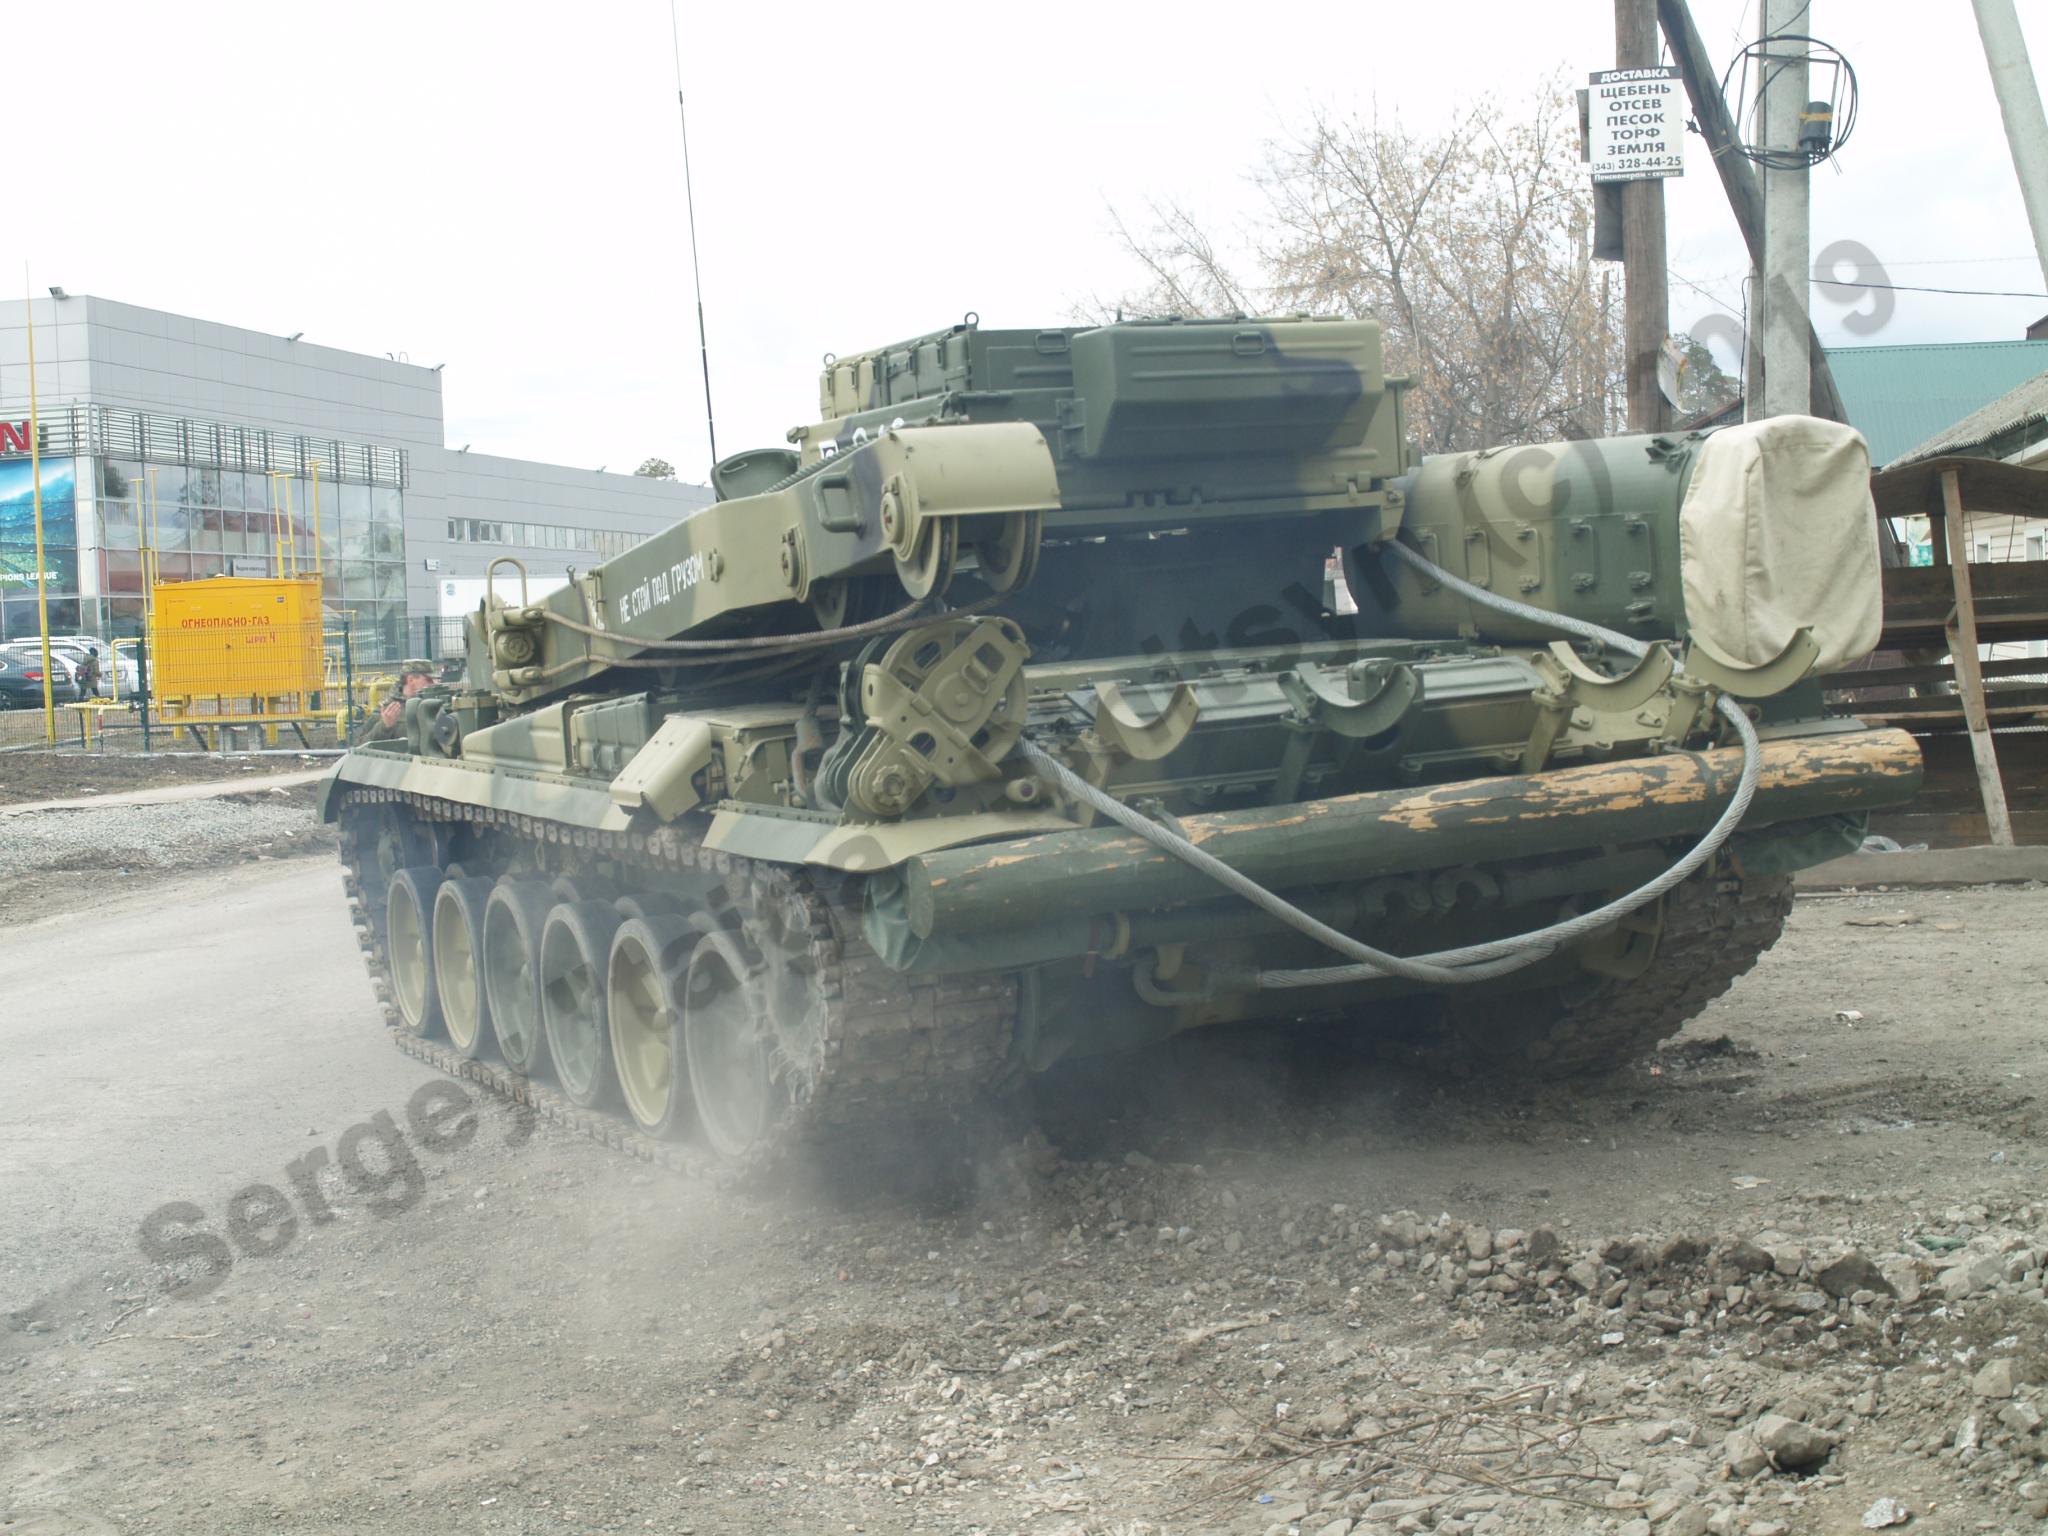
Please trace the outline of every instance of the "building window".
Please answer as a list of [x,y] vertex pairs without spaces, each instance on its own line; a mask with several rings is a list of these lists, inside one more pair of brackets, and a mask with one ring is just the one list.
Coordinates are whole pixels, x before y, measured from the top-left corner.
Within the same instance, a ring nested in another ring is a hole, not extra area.
[[591,551],[608,560],[644,541],[645,535],[617,530],[593,530],[564,525],[510,522],[469,518],[451,518],[446,521],[448,541],[498,544],[541,550],[570,552]]

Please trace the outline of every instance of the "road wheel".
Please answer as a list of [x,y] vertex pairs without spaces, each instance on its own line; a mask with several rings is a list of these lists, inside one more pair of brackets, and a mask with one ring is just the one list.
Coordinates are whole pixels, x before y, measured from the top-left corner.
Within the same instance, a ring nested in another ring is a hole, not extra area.
[[488,1001],[481,971],[485,910],[495,882],[486,878],[444,879],[435,898],[432,934],[435,978],[444,1025],[451,1044],[463,1056],[475,1060],[483,1054],[489,1035]]
[[545,882],[500,880],[486,903],[483,939],[483,974],[490,1026],[502,1058],[514,1072],[530,1077],[542,1074],[547,1066],[547,1047],[539,989],[541,939],[553,899]]
[[606,992],[609,951],[620,919],[612,906],[595,900],[557,904],[547,919],[541,941],[540,988],[543,1017],[550,1055],[561,1090],[579,1107],[594,1108],[608,1101],[614,1084],[607,1016]]
[[694,1098],[677,1070],[686,1058],[679,1002],[680,985],[697,932],[685,918],[672,914],[637,917],[623,923],[613,938],[608,969],[607,1008],[612,1053],[622,1098],[633,1120],[644,1133],[662,1139],[680,1138],[695,1122]]
[[392,877],[405,868],[438,867],[437,847],[432,831],[401,808],[390,805],[377,805],[364,808],[357,842],[364,855],[362,877],[366,891],[384,893]]
[[440,872],[432,867],[415,866],[398,870],[387,884],[385,918],[387,950],[395,1000],[406,1028],[415,1035],[425,1036],[438,1032],[441,1022],[441,1008],[435,981],[433,947],[430,941],[431,921],[436,895],[443,882]]
[[693,952],[685,980],[683,1017],[685,1054],[698,1121],[710,1146],[724,1157],[738,1160],[768,1141],[790,1102],[785,1080],[778,1080],[768,967],[735,933],[720,931],[704,935]]

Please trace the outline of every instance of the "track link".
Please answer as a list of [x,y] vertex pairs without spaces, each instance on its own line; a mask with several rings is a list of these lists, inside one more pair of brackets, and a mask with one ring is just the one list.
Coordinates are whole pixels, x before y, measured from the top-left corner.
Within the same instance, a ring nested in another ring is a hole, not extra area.
[[1445,995],[1441,1020],[1423,1041],[1402,1054],[1423,1065],[1454,1072],[1498,1072],[1554,1079],[1619,1071],[1675,1033],[1751,968],[1779,938],[1793,901],[1790,876],[1743,877],[1709,869],[1682,883],[1666,896],[1655,956],[1642,976],[1587,986],[1539,987],[1518,994],[1462,993]]
[[[393,1043],[404,1053],[612,1148],[686,1174],[724,1179],[761,1173],[799,1147],[951,1120],[970,1108],[1005,1071],[1017,1008],[1015,977],[987,973],[935,978],[906,976],[889,968],[865,943],[856,909],[828,900],[801,871],[707,850],[676,827],[645,834],[599,833],[403,791],[359,787],[348,792],[339,814],[344,884],[360,946]],[[672,882],[701,888],[713,876],[726,923],[771,903],[796,918],[783,937],[800,955],[816,994],[817,1029],[798,1071],[803,1090],[771,1141],[737,1163],[689,1143],[650,1138],[620,1110],[583,1108],[547,1083],[522,1076],[498,1062],[475,1060],[407,1028],[395,1004],[382,923],[383,866],[396,858],[448,867],[457,840],[483,852],[480,864],[457,859],[471,875],[521,862],[544,874],[610,873],[652,893]],[[380,839],[394,839],[399,851],[380,848]]]
[[[1019,1003],[1016,977],[993,973],[918,978],[892,970],[864,943],[857,911],[815,887],[806,872],[710,851],[674,826],[647,834],[599,833],[394,789],[351,789],[340,813],[344,882],[367,967],[395,1045],[409,1055],[611,1148],[681,1172],[727,1180],[766,1171],[798,1147],[958,1120],[1006,1076]],[[690,1143],[647,1137],[621,1110],[583,1108],[553,1087],[409,1031],[395,1004],[381,924],[382,866],[393,859],[449,866],[448,850],[464,836],[485,854],[467,873],[519,864],[541,874],[625,873],[642,890],[661,891],[664,880],[717,889],[729,916],[774,905],[786,915],[784,942],[801,956],[820,1003],[819,1026],[800,1051],[784,1056],[802,1090],[771,1142],[737,1164]],[[1439,996],[1432,1019],[1416,1031],[1398,1029],[1379,1048],[1387,1054],[1450,1075],[1511,1072],[1524,1077],[1563,1078],[1619,1071],[1674,1033],[1755,964],[1781,933],[1792,902],[1790,877],[1742,877],[1725,868],[1695,875],[1665,897],[1654,958],[1640,977]]]

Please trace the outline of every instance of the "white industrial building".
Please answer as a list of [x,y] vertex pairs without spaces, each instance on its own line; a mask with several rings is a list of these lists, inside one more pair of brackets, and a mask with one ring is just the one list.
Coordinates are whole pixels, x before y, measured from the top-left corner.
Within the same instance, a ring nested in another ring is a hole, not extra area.
[[0,639],[36,629],[26,321],[33,306],[45,532],[43,571],[55,630],[121,636],[140,630],[145,544],[162,580],[276,571],[282,560],[309,570],[317,553],[330,617],[347,615],[365,655],[391,657],[424,648],[447,589],[467,594],[495,555],[513,554],[553,585],[569,567],[588,568],[712,500],[704,486],[459,451],[446,446],[440,370],[84,295],[0,302]]

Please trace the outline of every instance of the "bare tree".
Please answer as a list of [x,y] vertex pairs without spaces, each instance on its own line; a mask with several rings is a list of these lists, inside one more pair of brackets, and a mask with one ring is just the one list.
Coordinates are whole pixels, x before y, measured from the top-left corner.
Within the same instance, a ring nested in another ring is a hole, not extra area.
[[1679,420],[1684,421],[1724,408],[1739,399],[1742,391],[1741,382],[1721,369],[1709,348],[1691,334],[1680,332],[1673,338],[1682,345],[1682,363],[1679,373],[1679,396],[1673,408]]
[[633,473],[638,476],[664,480],[673,480],[677,478],[677,472],[669,462],[657,456],[645,459]]
[[[1153,228],[1141,239],[1112,207],[1110,214],[1118,239],[1147,272],[1148,285],[1140,294],[1117,305],[1150,314],[1212,315],[1249,312],[1263,305],[1229,269],[1203,224],[1190,210],[1177,203],[1149,204]],[[1105,307],[1098,299],[1092,307],[1101,312]]]
[[1292,139],[1272,148],[1257,177],[1266,207],[1248,236],[1250,277],[1241,277],[1219,253],[1216,237],[1195,213],[1177,204],[1152,207],[1152,228],[1141,238],[1119,217],[1115,232],[1146,272],[1147,286],[1123,304],[1138,311],[1196,313],[1290,310],[1377,318],[1383,326],[1389,367],[1413,377],[1407,403],[1410,427],[1426,452],[1607,432],[1616,426],[1623,343],[1612,314],[1621,297],[1588,259],[1591,192],[1577,148],[1575,106],[1559,80],[1516,114],[1483,103],[1440,134],[1417,134],[1395,120],[1317,115]]

